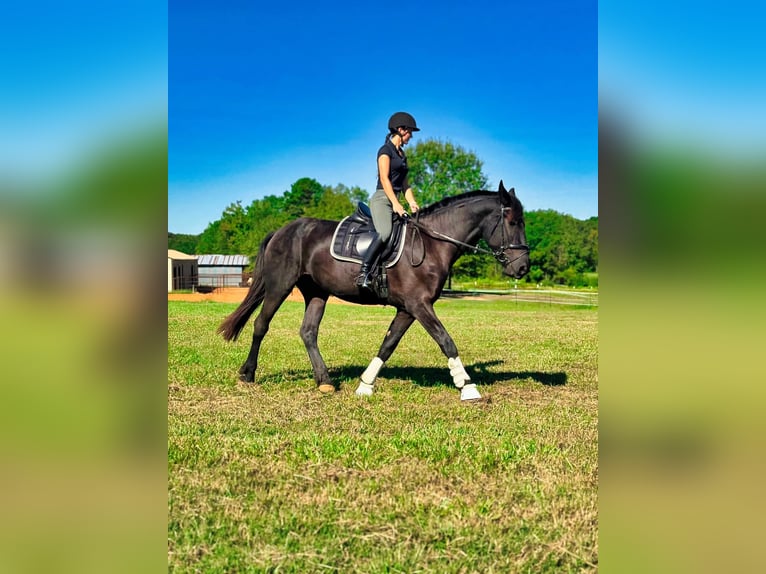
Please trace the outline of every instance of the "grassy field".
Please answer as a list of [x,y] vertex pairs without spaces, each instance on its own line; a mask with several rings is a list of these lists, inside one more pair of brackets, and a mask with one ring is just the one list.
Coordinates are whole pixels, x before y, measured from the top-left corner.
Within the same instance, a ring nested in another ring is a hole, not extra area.
[[226,344],[214,330],[235,304],[169,302],[168,469],[168,570],[174,572],[431,572],[435,573],[578,572],[598,569],[597,516],[598,451],[597,440],[597,311],[498,301],[450,300],[438,302],[435,308],[459,348],[463,363],[489,402],[470,406],[461,404],[440,350],[419,324],[414,324],[381,372],[374,397],[361,400],[353,394],[359,376],[374,355],[395,312],[390,308],[328,305],[318,341],[333,378],[341,383],[341,391],[327,397],[316,390],[308,358],[298,333],[303,303],[286,302],[277,314],[262,347],[256,385],[237,383],[236,373],[248,350],[253,326],[247,326],[240,341]]

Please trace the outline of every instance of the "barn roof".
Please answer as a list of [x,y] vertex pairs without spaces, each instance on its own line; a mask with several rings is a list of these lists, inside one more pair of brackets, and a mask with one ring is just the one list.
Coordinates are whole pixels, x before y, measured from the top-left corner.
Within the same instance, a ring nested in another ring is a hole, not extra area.
[[197,255],[189,255],[179,251],[172,249],[168,249],[168,258],[175,260],[193,260],[197,259]]
[[249,265],[249,257],[242,255],[227,255],[207,254],[207,255],[198,255],[198,264],[201,266],[232,266],[243,267]]

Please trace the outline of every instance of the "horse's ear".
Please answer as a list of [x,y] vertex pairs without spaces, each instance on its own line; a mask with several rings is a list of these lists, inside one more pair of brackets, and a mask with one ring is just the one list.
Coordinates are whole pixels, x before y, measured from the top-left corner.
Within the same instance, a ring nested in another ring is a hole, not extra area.
[[[498,191],[502,205],[509,206],[511,203],[511,199],[509,193],[505,188],[503,183],[501,179],[499,186]],[[513,187],[511,192],[513,194]]]

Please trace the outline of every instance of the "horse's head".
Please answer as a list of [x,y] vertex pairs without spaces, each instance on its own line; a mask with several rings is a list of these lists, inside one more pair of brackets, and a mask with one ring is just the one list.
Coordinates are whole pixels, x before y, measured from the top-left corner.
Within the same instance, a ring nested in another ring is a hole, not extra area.
[[507,191],[501,181],[499,185],[498,194],[500,202],[500,215],[498,223],[493,225],[485,239],[503,267],[503,273],[517,279],[521,278],[529,272],[529,248],[526,241],[523,206],[516,196],[514,187]]

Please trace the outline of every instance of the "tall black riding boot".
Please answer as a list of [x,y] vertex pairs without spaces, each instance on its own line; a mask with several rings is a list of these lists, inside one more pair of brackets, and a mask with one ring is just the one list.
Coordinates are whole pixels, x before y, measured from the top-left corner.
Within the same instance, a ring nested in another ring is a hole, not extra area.
[[381,249],[386,244],[380,238],[379,234],[374,233],[373,238],[365,254],[359,275],[356,280],[356,285],[361,288],[366,289],[371,289],[371,278],[373,266]]

